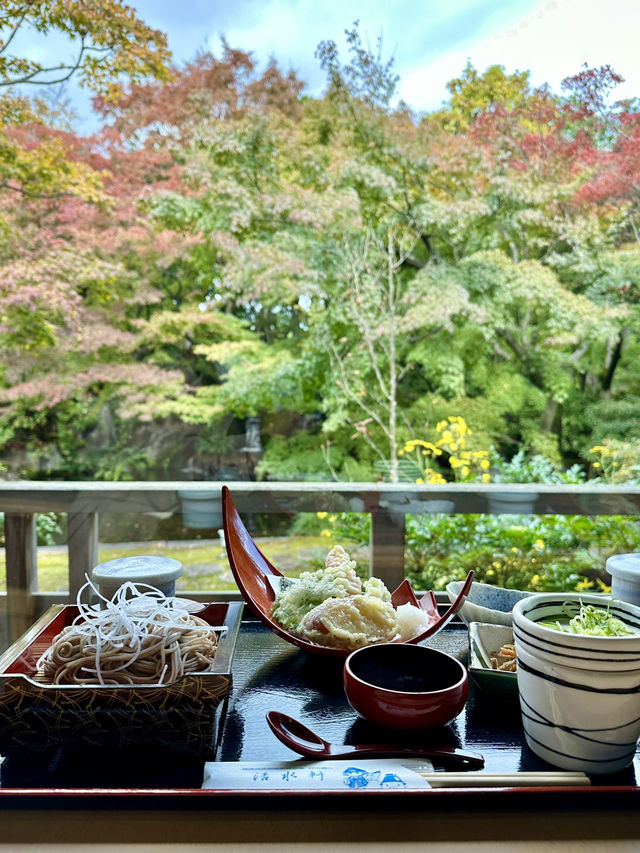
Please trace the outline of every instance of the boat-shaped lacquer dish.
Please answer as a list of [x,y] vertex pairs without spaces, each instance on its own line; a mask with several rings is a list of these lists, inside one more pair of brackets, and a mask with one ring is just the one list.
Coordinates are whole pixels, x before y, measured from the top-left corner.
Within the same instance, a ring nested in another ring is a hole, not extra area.
[[[256,545],[241,519],[228,488],[224,485],[222,493],[223,526],[227,553],[233,576],[246,603],[256,616],[277,635],[288,642],[310,653],[345,658],[351,650],[327,647],[310,642],[287,630],[272,617],[272,610],[281,573],[265,556]],[[439,614],[435,594],[431,590],[418,599],[409,581],[405,579],[391,594],[391,600],[394,607],[409,603],[429,613],[432,618],[431,624],[421,633],[403,642],[418,643],[434,635],[447,625],[465,601],[473,581],[473,571],[469,573],[457,598],[443,614]]]

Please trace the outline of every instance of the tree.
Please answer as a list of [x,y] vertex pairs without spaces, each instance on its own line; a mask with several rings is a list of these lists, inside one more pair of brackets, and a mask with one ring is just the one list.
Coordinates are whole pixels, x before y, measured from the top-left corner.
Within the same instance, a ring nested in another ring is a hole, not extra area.
[[451,97],[445,109],[436,113],[434,118],[443,122],[446,127],[456,133],[464,132],[470,128],[479,116],[498,111],[510,112],[525,107],[533,94],[530,85],[530,73],[517,71],[510,75],[506,74],[503,66],[497,65],[489,66],[481,75],[468,60],[460,77],[453,79],[446,84]]
[[[0,197],[2,277],[0,284],[0,317],[3,323],[3,438],[38,445],[57,443],[69,460],[77,457],[81,436],[108,397],[106,389],[171,383],[171,374],[134,364],[135,336],[128,324],[129,305],[149,305],[156,298],[149,287],[137,282],[115,250],[125,244],[117,241],[109,211],[117,207],[122,215],[122,204],[104,185],[110,179],[104,155],[99,156],[92,141],[79,139],[43,98],[17,94],[19,89],[51,87],[75,75],[79,82],[113,100],[122,92],[123,74],[140,80],[150,75],[168,77],[166,38],[140,21],[132,9],[119,2],[50,2],[42,3],[5,3],[0,18],[0,85],[6,89],[0,100],[3,129],[0,133],[1,192]],[[77,47],[76,59],[50,67],[14,53],[21,33],[30,28],[45,37],[54,30],[67,36]],[[126,230],[120,218],[120,235]],[[83,469],[79,459],[75,470]]]
[[[621,311],[595,303],[580,264],[614,247],[616,212],[601,213],[577,200],[580,188],[591,178],[597,150],[589,134],[576,130],[581,111],[544,89],[531,91],[526,73],[509,77],[495,67],[481,77],[470,66],[452,88],[451,115],[466,115],[456,132],[440,115],[417,125],[404,108],[389,106],[395,82],[391,64],[363,48],[356,27],[347,33],[352,62],[342,67],[334,42],[322,43],[317,51],[329,79],[326,98],[302,103],[300,115],[287,119],[273,112],[203,121],[178,147],[194,192],[161,193],[150,200],[150,212],[164,226],[203,240],[193,257],[210,287],[207,299],[243,319],[260,339],[225,350],[223,342],[198,348],[213,363],[224,365],[220,384],[197,393],[196,400],[228,404],[237,413],[259,410],[264,417],[287,405],[301,412],[323,411],[323,436],[337,451],[337,474],[350,452],[344,450],[357,436],[368,452],[352,451],[370,467],[376,457],[394,480],[398,475],[396,454],[413,425],[430,412],[440,421],[448,404],[484,422],[492,437],[558,453],[563,406],[587,375],[597,377],[619,330]],[[504,386],[518,393],[497,393],[492,386],[499,372]],[[317,378],[314,383],[290,381],[296,373]],[[263,386],[248,378],[262,375]]]
[[329,435],[338,427],[346,425],[371,448],[378,468],[393,482],[399,482],[399,452],[407,437],[419,427],[411,421],[411,394],[416,390],[406,381],[409,374],[419,366],[414,352],[418,343],[441,332],[452,333],[458,324],[476,314],[463,289],[452,284],[446,301],[439,298],[438,283],[427,267],[411,275],[403,268],[417,238],[409,232],[389,229],[383,236],[367,231],[360,242],[345,241],[336,253],[336,287],[324,316],[316,320],[316,333],[330,348],[332,372],[331,383],[325,386],[325,407],[328,415],[323,429]]
[[436,423],[462,416],[472,429],[474,450],[492,445],[508,454],[522,448],[570,461],[609,434],[627,442],[622,407],[637,403],[638,271],[632,197],[622,176],[633,176],[633,107],[600,108],[609,73],[561,95],[530,87],[528,75],[492,67],[481,75],[469,66],[451,86],[452,101],[438,113],[418,119],[404,105],[392,103],[396,79],[391,62],[366,49],[356,27],[346,33],[350,59],[342,65],[334,42],[320,44],[318,55],[327,73],[327,92],[322,98],[300,98],[301,82],[272,63],[261,74],[251,56],[224,44],[220,58],[203,54],[164,81],[125,84],[119,102],[96,101],[108,123],[94,140],[81,140],[60,125],[17,124],[11,137],[27,152],[45,142],[62,146],[65,168],[93,178],[93,197],[29,195],[0,199],[7,224],[1,243],[0,310],[5,327],[2,437],[60,445],[69,468],[75,461],[87,474],[95,462],[81,444],[106,402],[123,437],[135,422],[182,423],[214,446],[232,418],[260,417],[269,440],[258,472],[267,477],[401,478],[398,450],[415,435],[432,438]]
[[[334,42],[323,43],[317,52],[329,76],[326,97],[303,102],[297,115],[279,110],[210,117],[191,128],[174,149],[191,187],[152,195],[148,211],[163,226],[199,242],[190,256],[201,280],[209,284],[205,299],[244,321],[253,339],[198,344],[197,351],[219,371],[218,378],[178,401],[207,418],[226,409],[276,418],[288,407],[301,416],[322,412],[322,440],[330,443],[336,476],[346,476],[349,457],[371,473],[375,459],[394,480],[398,475],[396,452],[417,423],[458,412],[471,421],[477,441],[541,450],[559,459],[561,450],[576,454],[582,440],[563,429],[563,420],[584,388],[602,397],[620,365],[628,311],[605,294],[599,259],[620,250],[618,235],[625,211],[596,206],[581,194],[599,164],[601,152],[584,103],[530,88],[527,74],[508,75],[494,67],[480,77],[470,66],[452,86],[452,105],[446,110],[417,124],[403,106],[390,107],[395,80],[391,64],[363,48],[356,27],[347,34],[352,61],[342,67]],[[269,447],[261,470],[269,473]]]
[[[0,134],[1,189],[12,194],[20,193],[28,197],[72,195],[96,201],[100,184],[99,177],[88,166],[80,164],[64,144],[63,138],[42,131],[43,116],[37,103],[17,91],[21,89],[55,85],[75,77],[81,85],[98,92],[108,101],[115,101],[122,93],[122,77],[140,81],[150,76],[167,80],[169,55],[165,34],[151,29],[135,15],[135,11],[118,0],[49,0],[39,3],[10,0],[3,5],[0,17],[0,88],[5,91],[0,96],[0,117],[3,128]],[[68,37],[76,51],[74,59],[49,66],[37,60],[14,53],[20,34],[26,30],[36,31],[43,37],[54,31]]]
[[230,121],[240,119],[253,110],[264,111],[274,110],[293,118],[298,117],[300,112],[299,95],[305,85],[292,70],[284,76],[273,59],[260,75],[251,54],[232,48],[222,39],[222,54],[219,59],[211,53],[201,53],[181,68],[173,68],[171,80],[161,79],[149,82],[130,82],[117,100],[98,96],[93,103],[100,114],[111,121],[114,130],[129,141],[145,145],[150,137],[154,143],[172,128],[184,139],[190,128],[206,120]]
[[[174,226],[178,213],[177,192],[184,212],[193,196],[193,180],[185,176],[179,159],[147,126],[123,121],[109,127],[95,140],[80,140],[71,133],[56,131],[77,163],[102,179],[101,205],[92,204],[66,194],[56,199],[22,193],[20,202],[7,207],[9,219],[23,237],[7,241],[4,276],[0,282],[0,308],[8,333],[4,338],[5,388],[0,394],[4,407],[4,438],[19,444],[26,441],[31,447],[57,443],[66,464],[76,475],[88,472],[96,461],[82,445],[107,401],[121,437],[130,434],[128,424],[178,416],[184,423],[209,425],[229,420],[218,403],[206,400],[202,389],[219,385],[221,367],[207,360],[198,349],[219,340],[240,341],[250,335],[243,323],[216,309],[209,277],[200,265],[207,250],[200,232],[163,229],[160,215],[144,204],[152,192]],[[154,121],[161,129],[176,119],[174,94],[170,91],[154,103]],[[144,90],[140,83],[132,102],[129,92],[113,116],[135,115]],[[262,78],[261,88],[278,100],[273,66]],[[247,77],[256,105],[262,98],[260,86]],[[185,145],[193,117],[193,113],[178,117],[185,123]],[[193,68],[186,68],[184,93],[193,80]],[[42,126],[37,132],[52,135],[52,131]],[[120,464],[113,453],[112,470]]]
[[[167,80],[169,55],[165,34],[149,27],[137,17],[133,8],[123,4],[122,0],[48,0],[36,4],[19,0],[7,0],[3,5],[0,21],[1,44],[0,49],[0,86],[9,89],[15,86],[37,86],[57,84],[75,76],[80,84],[102,93],[107,99],[116,100],[122,92],[122,77],[132,80],[139,80],[151,76]],[[77,49],[74,59],[47,66],[38,60],[14,54],[12,45],[19,42],[19,34],[29,28],[44,36],[55,30],[67,36]],[[10,107],[11,100],[9,96],[3,105],[6,110]]]

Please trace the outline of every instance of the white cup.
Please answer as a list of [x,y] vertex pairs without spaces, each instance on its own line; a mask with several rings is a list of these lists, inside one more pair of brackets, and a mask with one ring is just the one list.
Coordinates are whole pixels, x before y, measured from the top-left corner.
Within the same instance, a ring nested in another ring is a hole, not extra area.
[[567,633],[543,626],[539,622],[566,617],[565,605],[591,604],[605,608],[610,601],[596,595],[581,595],[566,593],[536,594],[517,603],[513,610],[513,625],[517,659],[517,679],[525,738],[528,745],[536,755],[560,768],[598,774],[618,772],[632,762],[640,732],[640,608],[625,602],[611,601],[609,611],[639,633],[620,637],[591,636]]

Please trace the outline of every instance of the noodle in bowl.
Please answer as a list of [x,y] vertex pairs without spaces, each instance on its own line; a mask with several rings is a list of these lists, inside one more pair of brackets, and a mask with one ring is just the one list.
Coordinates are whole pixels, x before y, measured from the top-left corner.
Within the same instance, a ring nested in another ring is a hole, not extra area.
[[167,685],[188,674],[205,673],[211,670],[217,647],[217,634],[209,623],[189,613],[176,598],[166,598],[162,592],[148,585],[124,583],[110,600],[99,595],[101,605],[82,604],[81,598],[84,591],[90,589],[97,592],[89,580],[78,594],[78,617],[58,634],[38,662],[38,672],[42,682],[59,685]]

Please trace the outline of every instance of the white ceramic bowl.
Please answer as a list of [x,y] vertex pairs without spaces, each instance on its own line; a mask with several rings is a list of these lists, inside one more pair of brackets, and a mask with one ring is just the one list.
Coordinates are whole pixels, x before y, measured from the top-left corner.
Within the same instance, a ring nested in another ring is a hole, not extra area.
[[[600,774],[618,772],[633,761],[640,729],[640,634],[618,637],[591,636],[565,633],[537,623],[564,617],[567,602],[579,608],[580,603],[606,607],[610,600],[594,595],[550,593],[533,595],[516,604],[513,613],[513,625],[517,659],[517,679],[525,738],[529,746],[539,757],[561,768]],[[622,601],[611,601],[610,613],[640,632],[640,608]]]
[[[459,615],[467,625],[473,622],[512,625],[512,609],[518,601],[533,594],[526,591],[502,588],[488,584],[473,582],[466,600],[459,611]],[[453,581],[446,585],[447,595],[452,602],[458,597],[463,585],[464,581]]]

